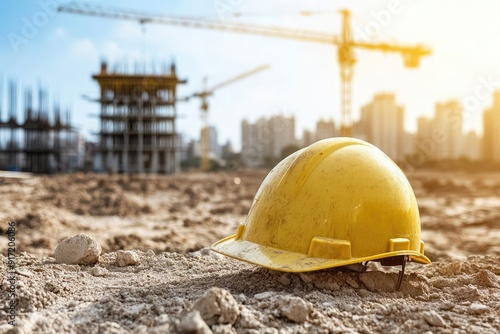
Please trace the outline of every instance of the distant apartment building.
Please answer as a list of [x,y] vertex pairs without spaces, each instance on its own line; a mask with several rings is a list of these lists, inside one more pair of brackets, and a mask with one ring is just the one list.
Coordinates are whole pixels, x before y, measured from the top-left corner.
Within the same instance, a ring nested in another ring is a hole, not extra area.
[[373,101],[362,107],[361,112],[361,118],[356,132],[362,132],[365,137],[364,139],[378,147],[394,160],[397,160],[403,157],[404,149],[403,141],[404,135],[404,108],[396,104],[395,95],[386,93],[375,95]]
[[437,160],[452,160],[460,158],[464,154],[462,126],[463,128],[463,110],[461,105],[457,100],[452,100],[444,103],[437,103],[435,107],[435,113],[432,119],[422,117],[418,119],[417,141],[416,143],[418,152],[423,153],[430,159]]
[[[208,129],[208,148],[209,158],[214,159],[220,159],[222,151],[221,152],[221,147],[218,142],[218,134],[217,129],[213,126],[209,126]],[[204,135],[207,130],[207,128],[203,128],[201,131],[200,136],[200,141]]]
[[463,151],[462,146],[463,136],[462,132],[463,124],[463,110],[461,104],[455,100],[454,100],[443,103],[437,103],[436,105],[434,121],[434,130],[437,135],[436,139],[437,147],[435,158],[439,160],[448,160],[457,159],[461,156]]
[[302,147],[306,147],[314,143],[315,141],[315,133],[312,131],[306,129],[303,131],[302,142]]
[[463,138],[462,152],[462,156],[470,160],[477,160],[481,159],[481,144],[482,144],[480,136],[474,131],[469,131]]
[[335,124],[333,120],[320,120],[316,122],[316,127],[315,140],[317,141],[328,138],[331,138],[336,136],[336,129]]
[[493,105],[483,113],[483,144],[482,155],[485,160],[496,161],[500,161],[500,91],[494,93],[493,98]]
[[434,127],[432,118],[423,117],[419,117],[417,121],[416,146],[415,150],[418,154],[422,154],[426,157],[430,159],[434,157],[436,150],[436,144],[433,138],[433,131]]
[[279,115],[268,118],[260,118],[255,123],[251,123],[246,120],[242,120],[242,146],[241,157],[245,166],[253,168],[265,166],[268,159],[280,159],[282,150],[288,146],[297,144],[295,137],[295,119],[293,116],[289,117]]

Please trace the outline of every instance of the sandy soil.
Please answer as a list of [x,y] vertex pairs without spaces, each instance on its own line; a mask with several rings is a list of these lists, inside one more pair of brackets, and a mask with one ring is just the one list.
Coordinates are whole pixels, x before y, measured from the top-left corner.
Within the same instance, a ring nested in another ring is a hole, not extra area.
[[[426,253],[435,263],[427,266],[409,265],[400,291],[395,291],[398,268],[384,268],[374,262],[364,274],[338,270],[330,270],[304,274],[284,274],[253,266],[212,253],[206,248],[215,241],[234,232],[238,224],[243,221],[256,191],[266,172],[222,173],[206,175],[193,173],[159,177],[88,175],[83,174],[33,178],[24,180],[0,179],[0,226],[1,276],[0,333],[189,333],[330,333],[423,333],[500,333],[500,174],[478,174],[426,172],[408,174],[419,202]],[[53,257],[60,240],[83,232],[97,239],[102,244],[103,254],[95,266],[57,264]],[[7,221],[17,221],[17,327],[7,325],[6,237]],[[115,263],[116,251],[122,249],[134,250],[141,262],[133,266],[121,267]]]

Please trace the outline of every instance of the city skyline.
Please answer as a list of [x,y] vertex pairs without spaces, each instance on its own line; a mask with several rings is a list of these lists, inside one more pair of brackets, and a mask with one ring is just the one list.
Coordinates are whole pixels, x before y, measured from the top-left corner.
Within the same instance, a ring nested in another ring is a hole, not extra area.
[[[463,159],[476,160],[500,161],[500,141],[498,137],[500,130],[500,90],[494,94],[494,104],[483,112],[486,131],[484,136],[479,136],[476,132],[465,130],[463,124],[465,111],[457,100],[450,100],[442,102],[436,102],[432,117],[422,117],[418,118],[417,133],[410,133],[404,129],[405,108],[397,102],[396,95],[389,93],[374,94],[372,101],[362,107],[360,119],[354,123],[352,136],[372,143],[394,160],[403,162],[415,155],[417,160],[446,161]],[[248,167],[268,167],[281,158],[287,146],[305,147],[318,140],[339,136],[339,127],[331,120],[317,119],[315,130],[304,130],[301,137],[295,136],[295,117],[291,115],[275,114],[268,117],[262,117],[253,123],[245,119],[241,120],[242,134],[242,142],[241,161]]]
[[[208,84],[224,80],[245,69],[269,63],[272,70],[219,92],[210,99],[211,109],[210,120],[219,130],[222,141],[229,139],[238,147],[240,131],[236,125],[244,116],[253,121],[278,109],[295,114],[299,133],[306,128],[313,128],[316,118],[340,120],[338,67],[334,47],[262,37],[163,26],[147,25],[143,35],[140,24],[59,14],[50,9],[57,0],[19,2],[9,1],[3,4],[10,14],[0,22],[0,63],[9,65],[0,70],[4,77],[13,77],[29,85],[40,80],[66,101],[72,101],[75,124],[88,134],[98,131],[98,122],[88,114],[98,114],[98,106],[81,99],[81,94],[98,97],[98,89],[90,76],[103,57],[112,64],[124,62],[134,63],[169,62],[175,57],[180,76],[190,80],[179,92],[180,96],[200,90],[203,76],[208,75]],[[461,1],[442,1],[428,2],[400,1],[396,11],[388,12],[388,1],[369,1],[328,3],[296,1],[258,2],[241,2],[229,12],[296,12],[307,9],[324,11],[325,15],[308,17],[267,15],[240,18],[244,22],[311,29],[339,34],[340,24],[339,8],[349,8],[353,14],[353,33],[357,39],[375,41],[397,41],[404,44],[424,43],[432,48],[434,54],[424,59],[415,71],[404,69],[400,56],[357,52],[358,61],[355,71],[353,86],[354,119],[359,118],[358,111],[375,92],[388,91],[397,93],[399,103],[406,106],[407,113],[405,129],[415,132],[417,117],[432,115],[434,101],[445,101],[456,97],[468,112],[464,125],[468,129],[480,130],[481,113],[491,102],[488,92],[499,80],[497,40],[500,24],[494,14],[500,10],[499,2],[486,1],[479,5]],[[212,2],[191,1],[160,3],[153,1],[135,2],[127,0],[120,2],[119,6],[148,12],[184,15],[220,17]],[[178,105],[180,132],[191,138],[196,138],[201,127],[198,102]],[[23,35],[25,20],[33,24],[33,18],[41,13],[48,17],[48,22],[41,22],[27,39]],[[11,39],[16,35],[26,39],[15,48]],[[114,1],[103,1],[104,5],[119,5]],[[442,25],[442,18],[446,16],[448,24]]]

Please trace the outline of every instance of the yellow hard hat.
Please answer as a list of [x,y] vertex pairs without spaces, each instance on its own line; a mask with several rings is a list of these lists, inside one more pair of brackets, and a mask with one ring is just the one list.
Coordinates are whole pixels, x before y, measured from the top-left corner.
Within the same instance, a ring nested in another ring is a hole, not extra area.
[[[424,244],[421,240],[420,219],[417,204],[413,190],[405,175],[395,163],[379,149],[364,141],[352,138],[332,138],[317,142],[292,154],[280,162],[267,176],[258,190],[245,223],[239,226],[236,233],[213,244],[212,251],[271,269],[288,272],[303,272],[361,263],[375,260],[387,265],[402,264],[408,260],[426,264],[431,262],[424,254]],[[402,263],[394,259],[405,259]]]

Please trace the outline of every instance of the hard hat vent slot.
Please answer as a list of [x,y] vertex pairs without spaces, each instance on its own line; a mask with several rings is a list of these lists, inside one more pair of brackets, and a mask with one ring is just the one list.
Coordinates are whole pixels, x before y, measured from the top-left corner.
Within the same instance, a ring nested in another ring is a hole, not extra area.
[[319,258],[338,259],[351,259],[351,246],[350,241],[346,240],[333,239],[329,238],[321,237],[314,237],[311,241],[308,253],[308,256],[313,257]]
[[405,250],[409,250],[410,248],[410,243],[409,239],[405,238],[394,238],[389,240],[389,251],[391,252]]

